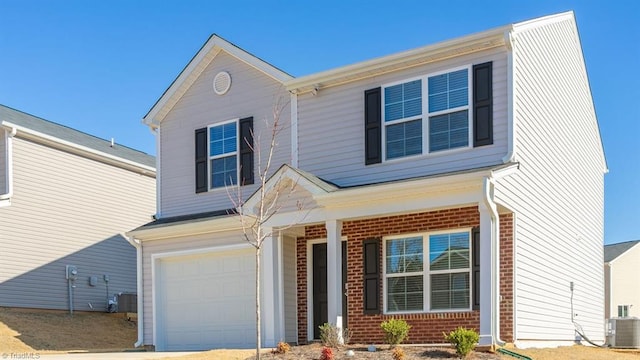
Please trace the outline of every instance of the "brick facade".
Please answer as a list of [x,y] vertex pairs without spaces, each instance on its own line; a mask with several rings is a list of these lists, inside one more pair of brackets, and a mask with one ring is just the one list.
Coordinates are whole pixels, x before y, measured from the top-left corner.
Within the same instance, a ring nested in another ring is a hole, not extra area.
[[[343,222],[342,235],[347,237],[348,328],[353,332],[351,341],[355,343],[382,343],[384,338],[379,323],[393,316],[380,314],[376,315],[363,315],[363,240],[371,238],[378,238],[406,233],[422,232],[479,226],[479,213],[477,207],[459,208],[350,221]],[[479,311],[460,311],[462,312],[411,314],[394,316],[403,318],[412,326],[408,343],[443,343],[442,333],[453,329],[458,326],[479,329]],[[513,330],[513,227],[512,215],[502,215],[501,220],[501,294],[504,298],[500,308],[501,318],[501,338],[511,342]],[[305,236],[297,238],[298,339],[301,344],[307,343],[307,241],[326,238],[326,230],[324,224],[306,226]],[[380,289],[383,290],[381,277]]]

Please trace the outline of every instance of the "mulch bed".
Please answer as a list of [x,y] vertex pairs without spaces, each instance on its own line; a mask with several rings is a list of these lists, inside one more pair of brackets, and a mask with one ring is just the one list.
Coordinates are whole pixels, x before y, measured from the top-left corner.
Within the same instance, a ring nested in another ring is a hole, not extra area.
[[[334,360],[367,359],[393,360],[392,351],[386,346],[377,347],[376,352],[369,352],[366,345],[348,345],[340,349],[333,349]],[[454,349],[445,347],[411,346],[400,346],[405,353],[404,360],[425,359],[458,359]],[[320,359],[322,352],[322,345],[318,344],[309,344],[311,345],[291,346],[291,350],[284,354],[275,354],[273,353],[261,355],[261,359],[267,359],[290,360],[297,359],[316,360]],[[487,352],[480,352],[476,351],[469,355],[467,359],[486,360],[498,360],[502,358],[498,355]],[[354,356],[348,358],[347,353],[348,350],[353,350]],[[250,358],[255,360],[255,356]]]

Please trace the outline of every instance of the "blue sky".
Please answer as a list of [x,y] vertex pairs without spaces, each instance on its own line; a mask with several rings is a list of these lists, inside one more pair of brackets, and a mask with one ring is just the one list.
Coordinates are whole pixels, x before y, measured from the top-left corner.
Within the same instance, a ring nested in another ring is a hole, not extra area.
[[445,40],[504,25],[573,9],[576,15],[593,96],[610,172],[605,178],[605,243],[640,239],[640,146],[637,139],[640,129],[640,3],[633,0],[619,1],[524,1],[347,1],[239,1],[60,1],[0,0],[0,103],[107,139],[150,153],[155,154],[154,137],[140,120],[211,34],[215,33],[294,76],[304,75]]

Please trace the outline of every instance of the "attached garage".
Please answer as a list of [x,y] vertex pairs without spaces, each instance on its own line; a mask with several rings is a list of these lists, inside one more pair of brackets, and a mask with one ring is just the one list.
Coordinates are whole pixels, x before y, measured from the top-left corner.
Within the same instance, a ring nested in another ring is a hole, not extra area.
[[215,348],[255,348],[255,254],[253,249],[216,251],[193,255],[165,257],[156,259],[155,268],[156,302],[156,348],[161,351],[184,350],[205,350]]

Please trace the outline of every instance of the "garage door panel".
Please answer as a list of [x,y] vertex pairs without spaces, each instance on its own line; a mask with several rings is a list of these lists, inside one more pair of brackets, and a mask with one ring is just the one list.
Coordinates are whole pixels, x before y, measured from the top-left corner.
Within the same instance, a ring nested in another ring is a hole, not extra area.
[[203,350],[222,347],[251,348],[255,346],[255,305],[255,280],[254,253],[250,249],[245,251],[217,252],[204,255],[178,257],[161,260],[159,264],[160,321],[158,331],[161,341],[159,345],[160,350]]

